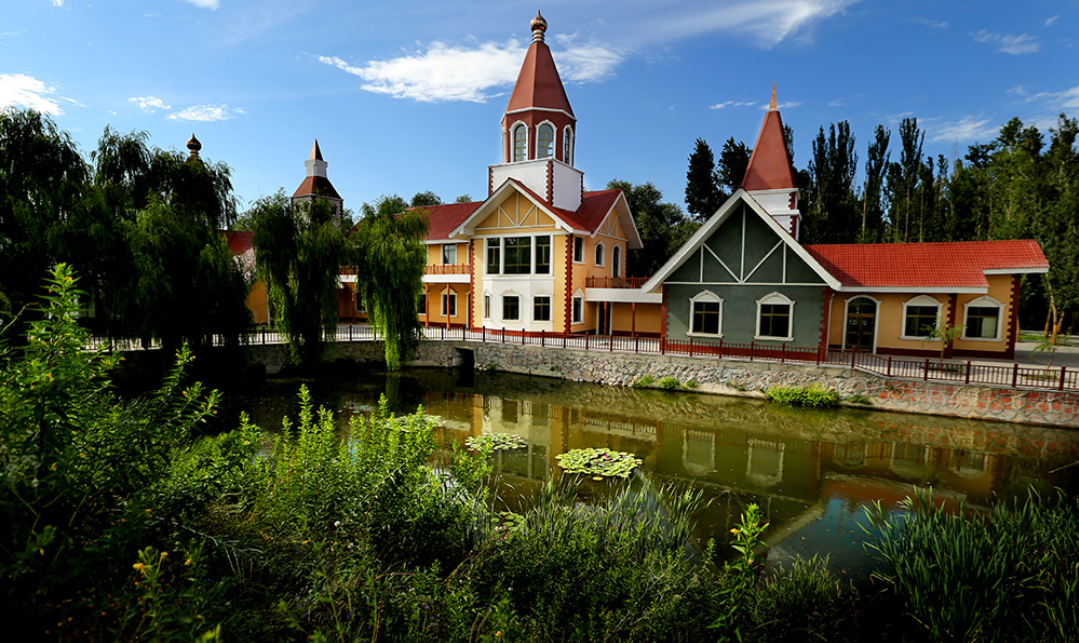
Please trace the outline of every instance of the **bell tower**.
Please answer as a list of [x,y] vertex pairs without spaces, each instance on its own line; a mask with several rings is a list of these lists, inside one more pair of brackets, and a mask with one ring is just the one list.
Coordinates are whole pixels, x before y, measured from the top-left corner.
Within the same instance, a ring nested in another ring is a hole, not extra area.
[[784,136],[782,120],[777,106],[774,82],[770,104],[755,145],[741,185],[774,219],[798,241],[800,234],[800,212],[798,208],[798,190]]

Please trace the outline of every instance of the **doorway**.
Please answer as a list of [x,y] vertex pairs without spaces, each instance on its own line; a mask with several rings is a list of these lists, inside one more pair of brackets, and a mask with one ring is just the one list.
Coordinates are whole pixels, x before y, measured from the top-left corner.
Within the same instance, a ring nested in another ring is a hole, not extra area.
[[869,297],[858,297],[849,301],[847,305],[846,332],[846,339],[845,344],[846,348],[855,348],[860,351],[867,352],[873,352],[875,348],[875,341],[877,302]]

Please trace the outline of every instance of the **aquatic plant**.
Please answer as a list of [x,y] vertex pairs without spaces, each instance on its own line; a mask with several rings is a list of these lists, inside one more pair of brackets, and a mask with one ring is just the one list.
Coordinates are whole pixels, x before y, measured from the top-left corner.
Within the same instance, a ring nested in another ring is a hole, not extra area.
[[560,466],[568,473],[572,473],[600,477],[614,477],[627,478],[634,469],[642,463],[641,459],[634,457],[631,453],[618,452],[605,448],[583,448],[570,451],[556,456]]
[[527,447],[527,440],[520,436],[508,433],[491,433],[477,436],[472,436],[466,439],[466,445],[473,450],[481,450],[488,447],[491,451],[509,450]]

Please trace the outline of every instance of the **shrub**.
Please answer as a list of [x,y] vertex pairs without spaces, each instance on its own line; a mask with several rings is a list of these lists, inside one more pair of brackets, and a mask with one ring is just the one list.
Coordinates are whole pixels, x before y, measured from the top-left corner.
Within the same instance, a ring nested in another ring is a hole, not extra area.
[[847,401],[856,404],[865,405],[869,405],[873,403],[872,397],[864,394],[855,394],[847,397]]
[[685,387],[689,389],[695,389],[699,388],[700,384],[696,379],[692,379],[685,383]]
[[763,640],[792,643],[810,640],[842,640],[850,623],[847,618],[849,605],[858,598],[852,589],[844,589],[840,582],[828,571],[828,557],[807,559],[795,559],[787,571],[767,579],[758,588],[753,607],[754,634]]
[[681,383],[678,379],[671,376],[666,376],[659,380],[658,384],[659,388],[666,390],[675,390],[681,387]]
[[766,393],[767,398],[772,402],[781,404],[814,408],[833,408],[839,406],[840,398],[836,391],[820,388],[815,385],[807,388],[789,387],[778,387],[769,389]]
[[640,378],[632,384],[632,388],[636,388],[640,389],[649,387],[654,381],[654,377],[650,374],[646,374]]

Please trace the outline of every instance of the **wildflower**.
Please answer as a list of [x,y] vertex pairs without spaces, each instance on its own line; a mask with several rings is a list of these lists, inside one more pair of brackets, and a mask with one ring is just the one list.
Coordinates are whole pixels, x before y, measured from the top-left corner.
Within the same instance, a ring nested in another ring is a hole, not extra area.
[[162,551],[160,554],[160,559],[164,560],[164,559],[168,557],[168,552],[166,551]]
[[146,565],[140,562],[135,564],[134,563],[133,568],[141,572],[146,568]]
[[733,528],[730,530],[730,534],[731,533],[737,536],[737,535],[741,533],[741,530],[737,528]]
[[193,559],[189,558],[185,561],[184,565],[187,566],[191,565],[193,561],[191,560]]

